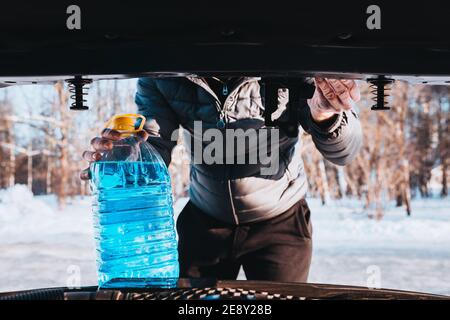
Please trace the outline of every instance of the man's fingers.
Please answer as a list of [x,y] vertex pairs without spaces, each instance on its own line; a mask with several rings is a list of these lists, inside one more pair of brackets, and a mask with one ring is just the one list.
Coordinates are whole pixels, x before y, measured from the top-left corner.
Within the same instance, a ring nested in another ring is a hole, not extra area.
[[[91,140],[90,144],[96,151],[84,151],[82,155],[83,159],[89,162],[93,162],[101,160],[102,154],[99,152],[106,151],[110,151],[113,147],[113,141],[121,140],[121,136],[120,132],[110,129],[104,129],[101,134],[101,137],[96,137]],[[90,169],[88,168],[80,171],[80,179],[84,180],[88,180],[91,178]]]
[[80,172],[80,179],[83,180],[90,180],[91,178],[90,169],[88,168],[85,169]]
[[340,80],[336,79],[327,79],[326,81],[328,82],[336,94],[340,101],[342,105],[345,109],[350,109],[351,107],[351,101],[349,90]]
[[103,138],[110,140],[117,141],[121,139],[121,133],[115,130],[110,129],[106,128],[102,131],[102,133],[101,134]]
[[316,98],[316,104],[319,108],[321,110],[327,112],[336,112],[336,110],[328,101],[324,96],[321,90],[318,90],[317,93],[318,96]]
[[91,140],[91,144],[93,148],[97,151],[107,151],[112,149],[113,145],[113,141],[109,139],[96,137]]
[[136,136],[140,142],[144,142],[148,139],[149,135],[145,130],[141,130],[143,131],[139,131],[136,135]]
[[354,102],[358,102],[359,101],[361,97],[359,88],[355,81],[350,79],[344,79],[340,81],[349,89],[349,91],[350,95]]
[[327,100],[331,100],[336,98],[336,95],[333,89],[332,88],[325,79],[321,78],[316,78],[315,81],[317,86],[323,94],[324,96]]
[[333,108],[337,111],[341,111],[343,107],[343,106],[340,102],[335,92],[328,82],[325,79],[321,78],[316,78],[315,81],[317,86],[319,90],[322,94],[323,96]]
[[85,151],[84,151],[82,156],[84,160],[85,160],[89,162],[93,162],[98,161],[100,160],[102,156],[99,152]]

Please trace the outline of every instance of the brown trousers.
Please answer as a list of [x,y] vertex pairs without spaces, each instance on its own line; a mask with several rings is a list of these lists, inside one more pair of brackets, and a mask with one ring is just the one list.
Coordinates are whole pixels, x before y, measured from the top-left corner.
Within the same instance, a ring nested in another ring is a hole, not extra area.
[[185,206],[177,220],[177,229],[179,237],[179,248],[180,276],[194,278],[236,279],[240,268],[242,265],[248,280],[260,280],[290,282],[306,282],[311,262],[312,248],[312,226],[310,220],[310,211],[306,201],[302,199],[287,211],[271,219],[265,221],[239,225],[229,225],[215,219],[203,212],[190,202]]

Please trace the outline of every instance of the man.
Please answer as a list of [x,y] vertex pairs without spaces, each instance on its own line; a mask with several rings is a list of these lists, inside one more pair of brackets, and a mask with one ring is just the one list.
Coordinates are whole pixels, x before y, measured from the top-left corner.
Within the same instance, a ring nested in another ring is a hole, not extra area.
[[[191,164],[190,200],[178,218],[180,274],[184,277],[212,277],[222,279],[235,279],[242,265],[248,280],[265,280],[295,282],[306,282],[311,261],[312,245],[312,231],[309,208],[305,199],[307,184],[301,156],[301,139],[288,137],[279,129],[278,140],[270,152],[279,155],[276,162],[278,169],[271,174],[262,174],[262,163],[247,163],[233,164],[223,161],[207,164],[197,161]],[[172,148],[177,144],[171,135],[181,125],[188,134],[188,142],[193,142],[199,134],[194,132],[196,121],[201,121],[203,131],[209,128],[230,129],[254,128],[264,131],[264,107],[261,99],[259,78],[248,77],[236,78],[211,78],[190,77],[186,78],[139,78],[135,100],[141,113],[147,118],[148,141],[157,148],[166,163],[170,163]],[[300,123],[301,129],[311,134],[316,147],[326,159],[338,165],[345,165],[355,157],[361,145],[362,137],[359,121],[351,106],[361,98],[355,81],[318,78],[314,78],[316,88],[312,98],[305,102]],[[101,152],[112,147],[111,140],[118,139],[118,133],[109,130],[102,132],[102,137],[94,138],[91,143],[95,151],[86,151],[82,157],[89,161],[100,160]],[[83,179],[89,179],[89,173],[85,170],[81,175]],[[195,147],[190,147],[191,156],[195,159]],[[201,145],[204,150],[209,145],[203,141]],[[251,146],[247,146],[245,152],[250,153]]]

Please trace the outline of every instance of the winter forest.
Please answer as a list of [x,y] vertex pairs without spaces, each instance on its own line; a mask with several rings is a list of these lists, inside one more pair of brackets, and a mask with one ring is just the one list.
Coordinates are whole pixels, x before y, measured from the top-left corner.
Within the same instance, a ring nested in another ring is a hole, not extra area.
[[[450,231],[450,199],[448,195],[448,178],[450,162],[450,87],[415,85],[397,82],[391,90],[391,111],[371,111],[372,100],[371,89],[365,82],[360,82],[362,101],[355,107],[361,119],[364,137],[362,150],[354,161],[346,167],[337,167],[324,160],[316,150],[309,136],[304,134],[303,156],[309,182],[308,203],[311,208],[314,244],[309,282],[391,288],[443,294],[450,294]],[[66,84],[62,82],[52,85],[14,86],[0,89],[0,291],[60,286],[66,286],[74,270],[79,270],[79,285],[93,285],[97,283],[93,226],[89,183],[79,180],[79,172],[89,164],[81,158],[83,151],[89,148],[90,140],[99,134],[107,120],[114,114],[136,112],[134,98],[136,79],[93,82],[86,98],[90,111],[69,111],[70,97]],[[189,157],[180,140],[173,152],[170,170],[173,186],[175,221],[186,202],[189,179]],[[242,270],[237,279],[246,279]]]
[[[324,204],[334,199],[358,199],[368,216],[378,219],[383,217],[387,202],[404,208],[405,215],[414,215],[410,200],[418,197],[425,198],[438,194],[445,198],[448,194],[448,177],[450,161],[450,87],[441,86],[412,85],[398,81],[392,88],[390,100],[391,110],[382,112],[371,111],[370,107],[373,103],[370,88],[366,83],[360,82],[363,97],[357,106],[364,133],[364,144],[360,153],[353,163],[343,168],[335,166],[322,158],[307,135],[302,137],[305,141],[303,155],[310,186],[309,196],[319,199]],[[134,104],[135,79],[96,82],[91,86],[88,101],[91,110],[84,112],[69,111],[69,93],[65,84],[13,87],[0,90],[0,190],[18,184],[25,184],[36,195],[55,194],[62,208],[69,197],[89,194],[89,185],[79,179],[79,171],[88,165],[81,158],[82,151],[88,149],[90,140],[99,133],[104,122],[114,114],[134,112],[136,108]],[[175,149],[170,168],[175,198],[186,196],[189,179],[189,158],[180,143]],[[429,186],[439,186],[434,190]]]
[[[383,216],[383,206],[389,201],[395,201],[397,206],[404,206],[406,214],[413,214],[410,204],[411,198],[432,196],[430,185],[435,178],[440,185],[439,194],[444,197],[448,195],[448,171],[450,152],[450,119],[449,100],[450,88],[443,86],[410,85],[399,81],[391,88],[391,110],[383,112],[370,111],[370,107],[373,103],[369,86],[361,83],[363,97],[358,106],[364,134],[364,145],[359,155],[351,165],[340,168],[323,159],[315,149],[307,134],[302,137],[305,141],[303,155],[310,186],[310,196],[320,198],[324,205],[329,199],[356,198],[361,200],[368,215],[378,218]],[[69,93],[64,83],[60,82],[53,86],[44,86],[25,97],[25,106],[17,106],[11,89],[3,89],[0,93],[0,188],[6,188],[16,184],[25,184],[37,195],[53,193],[57,195],[60,205],[64,206],[65,200],[71,196],[89,194],[89,185],[79,180],[79,171],[88,165],[81,158],[82,151],[89,147],[89,141],[100,132],[104,122],[115,113],[135,112],[134,97],[134,80],[112,80],[95,83],[91,89],[89,100],[90,111],[80,113],[69,110]],[[181,144],[174,151],[170,168],[175,198],[185,196],[189,180],[189,159]],[[13,89],[24,94],[27,88]]]

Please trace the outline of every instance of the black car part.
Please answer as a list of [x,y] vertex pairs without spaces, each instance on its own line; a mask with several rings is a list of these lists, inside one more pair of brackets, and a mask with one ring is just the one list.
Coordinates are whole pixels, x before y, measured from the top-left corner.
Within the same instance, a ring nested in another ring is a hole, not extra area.
[[0,293],[0,300],[51,300],[56,299],[63,300],[306,300],[329,299],[357,299],[361,300],[370,299],[388,300],[395,299],[448,300],[450,297],[446,296],[387,289],[371,289],[362,287],[350,286],[303,283],[286,283],[263,281],[243,281],[204,279],[179,279],[178,288],[170,289],[153,288],[145,289],[113,289],[103,290],[96,287],[84,287],[77,289],[60,288],[29,290],[25,291]]

